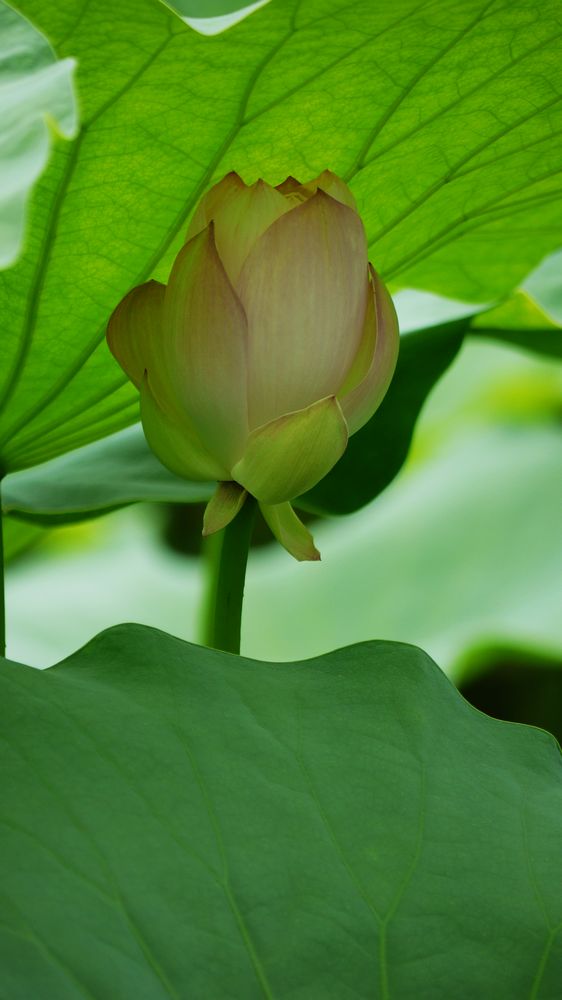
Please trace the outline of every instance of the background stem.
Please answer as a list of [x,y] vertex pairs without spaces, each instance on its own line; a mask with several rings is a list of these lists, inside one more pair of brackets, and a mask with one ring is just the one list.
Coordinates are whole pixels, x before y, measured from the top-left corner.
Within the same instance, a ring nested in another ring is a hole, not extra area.
[[205,548],[208,566],[208,580],[203,622],[203,643],[210,647],[238,654],[240,650],[241,616],[247,560],[256,508],[256,501],[249,496],[234,520],[222,530],[208,537]]

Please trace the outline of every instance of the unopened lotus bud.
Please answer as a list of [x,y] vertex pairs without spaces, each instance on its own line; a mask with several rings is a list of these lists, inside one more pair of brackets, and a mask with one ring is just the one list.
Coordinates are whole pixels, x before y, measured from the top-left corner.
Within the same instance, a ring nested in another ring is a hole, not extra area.
[[368,260],[365,232],[352,195],[343,181],[328,171],[304,185],[291,178],[274,188],[261,180],[248,187],[235,172],[227,175],[206,194],[195,211],[184,245],[175,259],[167,286],[153,280],[132,290],[114,311],[109,324],[108,341],[113,354],[140,391],[142,420],[148,443],[165,466],[186,479],[219,480],[218,491],[206,510],[204,533],[224,527],[235,516],[248,493],[256,497],[276,537],[297,559],[319,558],[310,535],[293,512],[290,502],[322,479],[343,455],[349,437],[367,422],[383,400],[395,367],[399,341],[396,315],[388,292]]

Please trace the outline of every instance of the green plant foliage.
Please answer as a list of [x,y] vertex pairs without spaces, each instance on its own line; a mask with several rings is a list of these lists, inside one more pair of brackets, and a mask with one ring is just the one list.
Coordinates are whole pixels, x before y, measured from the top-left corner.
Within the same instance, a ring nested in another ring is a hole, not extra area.
[[193,646],[139,626],[123,626],[103,634],[62,664],[43,673],[6,661],[1,674],[4,733],[8,746],[2,802],[3,927],[1,940],[4,990],[10,1000],[95,998],[280,997],[447,999],[458,996],[497,1000],[556,997],[562,975],[561,898],[562,785],[560,755],[554,740],[539,730],[497,722],[468,706],[423,651],[400,644],[368,643],[302,663],[264,664]]
[[13,264],[20,252],[23,239],[26,205],[30,190],[47,163],[51,142],[50,129],[55,128],[62,137],[71,138],[76,134],[77,116],[72,84],[74,60],[68,59],[59,62],[47,40],[24,18],[4,2],[0,0],[0,269]]
[[201,503],[209,500],[215,491],[216,483],[192,482],[179,478],[162,466],[147,444],[140,423],[118,433],[58,457],[42,465],[7,476],[3,482],[1,491],[3,512],[26,520],[49,524],[68,522],[94,516],[136,501],[154,501],[178,503]]
[[559,240],[560,115],[559,9],[556,1],[499,6],[492,0],[437,4],[400,0],[392,5],[361,3],[343,7],[334,0],[274,0],[228,32],[211,39],[198,35],[155,0],[21,0],[20,9],[48,35],[60,56],[76,56],[83,126],[71,148],[60,144],[35,198],[27,252],[19,265],[3,276],[0,301],[8,321],[0,346],[1,464],[10,471],[31,465],[114,431],[137,419],[137,398],[104,347],[104,329],[111,310],[131,286],[153,275],[165,279],[195,201],[212,181],[234,167],[249,181],[262,174],[274,183],[290,172],[305,178],[328,167],[350,180],[366,224],[374,264],[385,279],[396,285],[415,285],[467,300],[487,301],[509,291]]

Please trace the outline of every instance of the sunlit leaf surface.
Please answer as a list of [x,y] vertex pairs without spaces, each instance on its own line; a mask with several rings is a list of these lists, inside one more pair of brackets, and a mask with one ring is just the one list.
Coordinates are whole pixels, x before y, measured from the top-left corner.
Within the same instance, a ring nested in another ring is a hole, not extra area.
[[10,1000],[75,1000],[79,997],[158,1000],[171,997],[256,998],[322,997],[328,1000],[389,998],[446,1000],[459,995],[490,1000],[555,999],[562,974],[561,918],[562,769],[556,742],[541,731],[494,721],[468,706],[423,651],[399,644],[370,642],[303,663],[265,664],[195,647],[149,629],[127,625],[104,634],[62,664],[43,673],[6,661],[1,672],[3,733],[8,744],[2,794],[3,987]]
[[559,240],[562,209],[559,193],[562,64],[559,58],[559,6],[554,0],[516,5],[480,0],[465,3],[400,0],[391,5],[366,2],[343,6],[334,0],[275,0],[224,34],[211,39],[199,36],[162,5],[149,0],[55,0],[21,0],[21,9],[52,41],[59,56],[76,56],[83,128],[72,146],[60,146],[34,202],[28,249],[19,266],[3,276],[0,301],[7,323],[0,345],[1,403],[0,456],[8,469],[30,465],[113,431],[137,419],[136,395],[110,357],[103,341],[108,314],[129,288],[153,274],[165,278],[195,201],[211,181],[234,167],[249,181],[260,175],[277,182],[289,173],[306,178],[328,166],[350,180],[366,223],[373,263],[387,281],[430,288],[456,298],[487,301],[511,289]]

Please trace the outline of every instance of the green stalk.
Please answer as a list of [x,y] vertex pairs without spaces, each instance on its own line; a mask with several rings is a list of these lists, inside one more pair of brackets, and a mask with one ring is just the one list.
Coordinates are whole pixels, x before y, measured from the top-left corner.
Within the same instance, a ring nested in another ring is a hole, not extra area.
[[203,621],[203,643],[209,647],[239,654],[240,650],[241,618],[246,568],[257,501],[249,496],[234,520],[225,528],[206,539],[206,551],[208,567],[208,579]]
[[1,474],[0,477],[0,656],[5,656],[6,648],[6,630],[5,607],[4,572],[3,530],[3,518],[1,502]]

